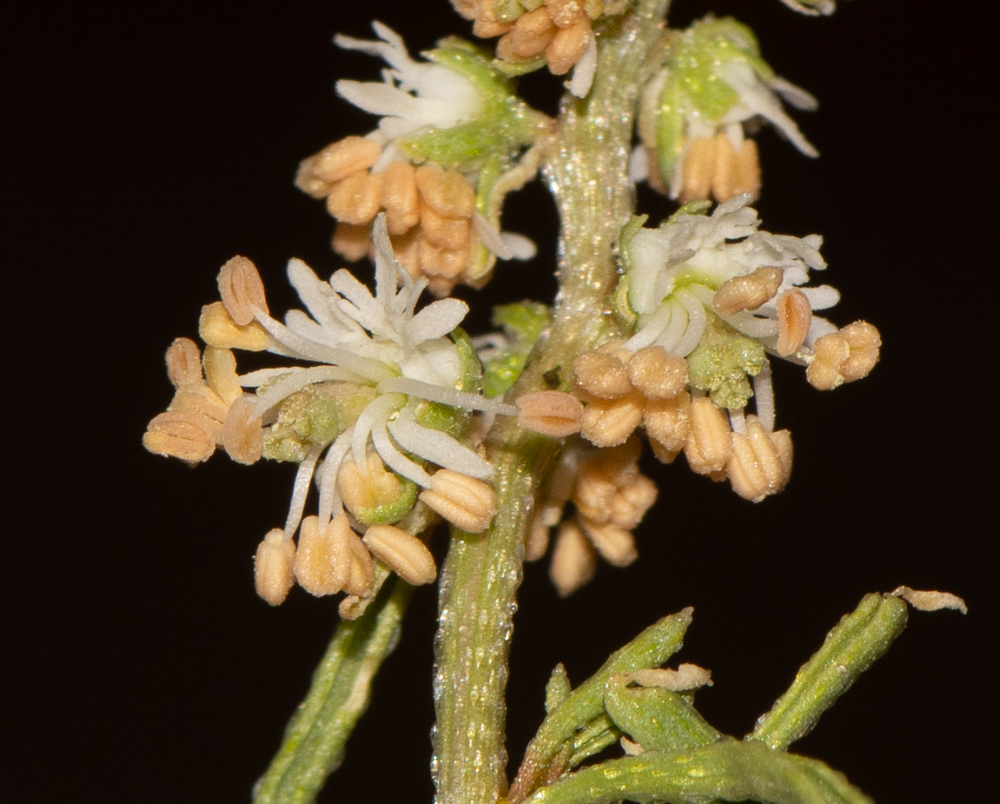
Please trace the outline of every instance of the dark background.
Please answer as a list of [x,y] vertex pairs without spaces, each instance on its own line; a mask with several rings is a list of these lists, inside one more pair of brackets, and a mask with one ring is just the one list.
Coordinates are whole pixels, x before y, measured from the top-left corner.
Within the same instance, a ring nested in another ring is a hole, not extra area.
[[[8,354],[15,362],[6,375],[8,520],[3,562],[3,665],[14,672],[2,698],[5,751],[0,800],[22,802],[243,802],[268,761],[336,622],[336,602],[294,592],[284,606],[272,610],[253,595],[251,556],[262,534],[284,519],[294,468],[284,465],[235,466],[219,456],[195,471],[143,452],[140,433],[171,396],[161,355],[174,336],[196,336],[199,306],[215,299],[217,267],[238,252],[260,265],[275,311],[296,303],[282,277],[285,260],[297,255],[326,275],[339,266],[327,247],[331,224],[323,207],[291,186],[297,161],[337,138],[370,130],[375,121],[333,97],[335,78],[376,79],[380,65],[366,56],[338,52],[329,41],[335,30],[367,38],[372,15],[405,34],[413,53],[469,26],[444,4],[244,3],[128,5],[35,3],[7,20],[3,239]],[[928,16],[909,2],[847,2],[829,19],[802,18],[776,3],[676,1],[674,25],[716,9],[752,23],[775,70],[820,97],[820,113],[796,117],[824,157],[810,162],[768,130],[760,136],[765,186],[759,209],[769,231],[825,234],[830,281],[845,297],[831,317],[842,325],[862,317],[876,323],[884,337],[883,361],[868,380],[825,395],[812,390],[795,367],[775,370],[779,422],[796,436],[796,475],[783,495],[755,506],[678,465],[647,468],[661,483],[661,499],[637,534],[641,558],[627,571],[602,566],[595,581],[566,602],[555,597],[541,564],[526,568],[511,660],[509,725],[511,772],[542,716],[543,683],[558,660],[579,683],[612,651],[658,617],[693,604],[696,618],[680,658],[712,669],[715,686],[698,693],[702,713],[721,730],[742,735],[781,692],[830,627],[866,593],[907,585],[963,594],[971,613],[914,613],[904,636],[795,749],[830,762],[882,803],[989,800],[988,722],[996,713],[994,568],[995,408],[995,256],[992,252],[996,145],[984,118],[992,101],[981,22],[955,3]],[[436,598],[428,587],[416,592],[399,647],[377,679],[374,698],[322,800],[429,801],[432,643]],[[536,236],[541,251],[534,263],[507,265],[485,293],[463,292],[478,308],[468,328],[483,332],[490,302],[551,298],[555,215],[537,183],[510,204],[504,226]],[[559,83],[542,74],[523,84],[531,101],[552,111]],[[646,211],[665,215],[670,206],[643,194]]]

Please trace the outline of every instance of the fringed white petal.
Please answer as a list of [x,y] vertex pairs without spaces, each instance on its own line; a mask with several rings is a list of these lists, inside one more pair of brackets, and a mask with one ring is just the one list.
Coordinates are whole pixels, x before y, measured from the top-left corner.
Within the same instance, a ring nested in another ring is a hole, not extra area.
[[517,406],[505,404],[497,400],[488,399],[479,395],[433,385],[417,380],[404,377],[396,377],[380,382],[376,389],[379,394],[397,393],[437,402],[455,407],[492,412],[502,415],[516,416],[518,412]]
[[502,257],[498,251],[497,254],[502,259],[514,259],[520,261],[527,261],[533,259],[537,254],[537,247],[534,241],[522,234],[510,232],[501,232],[500,237],[509,253],[511,257]]
[[322,446],[314,446],[300,464],[296,476],[293,486],[293,491],[288,516],[284,530],[286,540],[291,539],[298,527],[301,521],[310,484],[316,464],[323,450]]
[[775,410],[771,368],[769,362],[766,362],[760,372],[753,378],[756,415],[767,432],[773,432],[775,424]]
[[402,414],[397,420],[388,424],[388,430],[399,445],[404,449],[439,466],[482,480],[489,480],[494,475],[494,467],[484,460],[479,455],[443,431],[423,427]]
[[322,382],[339,381],[363,384],[364,380],[352,372],[336,366],[317,366],[303,369],[292,373],[276,382],[257,398],[250,418],[261,418],[272,408],[286,398],[309,385]]
[[385,393],[375,399],[365,407],[354,424],[351,447],[355,464],[360,472],[365,475],[367,471],[367,446],[368,436],[376,425],[380,422],[383,427],[388,417],[406,404],[406,397],[401,394],[391,393]]
[[465,302],[454,298],[446,298],[430,304],[405,323],[402,329],[402,343],[405,349],[411,350],[422,343],[440,338],[452,332],[467,315],[469,308]]
[[597,55],[596,38],[592,30],[588,35],[588,42],[585,50],[573,68],[573,73],[570,80],[566,85],[572,95],[579,98],[585,97],[589,92],[597,67]]
[[387,434],[385,421],[379,421],[373,426],[371,434],[374,447],[385,464],[392,470],[415,483],[423,488],[429,488],[431,484],[431,478],[424,469],[401,453],[392,442]]

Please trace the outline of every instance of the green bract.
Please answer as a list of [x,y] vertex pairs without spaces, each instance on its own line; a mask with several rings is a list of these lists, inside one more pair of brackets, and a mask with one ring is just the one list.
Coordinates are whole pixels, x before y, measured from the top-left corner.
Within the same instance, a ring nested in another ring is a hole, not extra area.
[[694,387],[708,392],[715,403],[721,407],[733,410],[745,407],[753,392],[747,376],[756,376],[767,363],[765,348],[757,341],[740,334],[712,315],[700,343],[688,357],[689,383]]
[[[284,399],[277,411],[277,419],[264,436],[264,457],[274,460],[302,462],[312,447],[328,445],[342,432],[353,424],[364,407],[376,397],[374,388],[343,382],[329,382],[308,386]],[[266,391],[269,386],[261,386],[260,391]]]
[[502,396],[517,380],[536,341],[551,320],[551,308],[539,303],[526,301],[521,303],[496,306],[493,312],[492,322],[494,326],[501,328],[507,340],[507,345],[495,355],[484,361],[484,373],[482,383],[483,394],[488,398]]

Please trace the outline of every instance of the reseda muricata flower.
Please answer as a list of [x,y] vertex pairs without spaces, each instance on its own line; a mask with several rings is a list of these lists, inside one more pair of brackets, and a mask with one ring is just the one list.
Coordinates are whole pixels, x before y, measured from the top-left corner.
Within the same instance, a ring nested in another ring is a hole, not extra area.
[[[219,444],[237,461],[251,464],[262,457],[299,463],[288,516],[280,538],[272,530],[259,547],[257,562],[257,591],[272,604],[282,602],[293,578],[315,595],[344,591],[363,598],[372,592],[373,572],[369,551],[412,583],[434,580],[433,561],[418,538],[400,526],[419,503],[468,531],[485,530],[494,514],[493,467],[464,441],[472,410],[513,416],[518,409],[479,395],[480,365],[469,340],[457,327],[468,311],[464,301],[443,299],[415,311],[426,279],[413,280],[393,256],[384,214],[374,224],[376,294],[342,268],[324,283],[300,260],[289,261],[288,276],[308,311],[290,310],[282,324],[269,314],[260,277],[250,260],[237,256],[223,267],[218,280],[223,301],[204,308],[200,330],[207,347],[203,357],[194,341],[178,338],[167,352],[168,374],[177,391],[168,411],[153,418],[143,442],[150,451],[195,463],[207,460]],[[263,349],[304,363],[237,374],[232,348]],[[319,490],[318,515],[303,518],[309,489],[314,482]],[[298,550],[291,540],[300,531]]]
[[499,215],[504,195],[532,178],[537,168],[537,155],[517,157],[547,131],[547,118],[531,110],[516,97],[510,84],[475,47],[456,38],[443,40],[436,49],[425,53],[426,63],[412,60],[401,38],[385,25],[372,23],[380,40],[372,41],[337,35],[335,41],[341,47],[380,57],[389,65],[380,82],[338,81],[337,92],[355,106],[381,117],[377,128],[364,137],[348,136],[300,163],[296,185],[316,199],[325,199],[329,213],[338,221],[333,241],[334,250],[350,261],[371,255],[370,224],[379,211],[386,212],[387,226],[398,259],[414,277],[426,277],[432,293],[444,297],[458,282],[478,287],[487,282],[496,259],[529,259],[535,247],[526,237],[499,231]]
[[818,103],[808,92],[778,77],[761,57],[759,45],[751,29],[733,19],[708,17],[694,24],[674,44],[670,60],[643,90],[637,129],[643,143],[633,154],[630,171],[633,181],[647,179],[652,187],[683,203],[693,200],[713,198],[721,203],[747,191],[757,197],[761,182],[756,142],[747,136],[743,125],[755,118],[762,118],[778,128],[804,155],[815,157],[818,153],[783,109],[780,98],[799,109],[814,110]]

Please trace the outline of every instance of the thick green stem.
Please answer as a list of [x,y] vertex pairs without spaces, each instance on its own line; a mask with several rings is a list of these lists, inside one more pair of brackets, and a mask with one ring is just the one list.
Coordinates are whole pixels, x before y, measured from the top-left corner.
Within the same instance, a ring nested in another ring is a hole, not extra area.
[[280,749],[254,791],[253,804],[303,804],[313,801],[326,779],[340,764],[347,739],[369,703],[372,682],[382,662],[394,648],[398,641],[402,616],[412,592],[412,587],[400,578],[387,582],[375,600],[358,619],[341,622],[314,676],[307,696],[289,725]]
[[[498,426],[488,440],[489,457],[497,471],[497,515],[488,533],[477,535],[455,532],[441,576],[438,632],[436,642],[434,773],[438,804],[493,804],[506,793],[505,700],[507,662],[523,554],[523,539],[543,473],[558,451],[560,443],[523,432],[510,422]],[[545,173],[561,214],[559,292],[553,324],[538,345],[512,396],[550,386],[554,375],[562,385],[567,384],[573,357],[602,340],[613,327],[606,300],[617,278],[612,244],[633,210],[633,195],[626,176],[642,63],[660,32],[669,0],[641,0],[638,7],[607,27],[599,41],[599,65],[592,90],[586,100],[566,99],[561,113],[559,135],[545,161]]]

